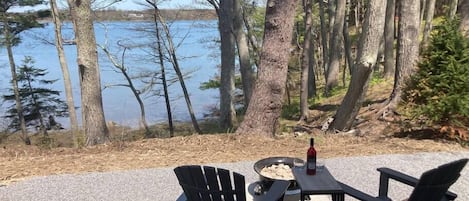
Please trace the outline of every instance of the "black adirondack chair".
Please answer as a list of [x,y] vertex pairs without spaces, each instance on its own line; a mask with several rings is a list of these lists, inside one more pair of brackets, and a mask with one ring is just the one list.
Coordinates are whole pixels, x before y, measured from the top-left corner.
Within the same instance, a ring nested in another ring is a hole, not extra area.
[[[191,166],[184,166],[176,167],[174,171],[184,192],[177,201],[186,199],[189,201],[246,201],[246,185],[244,176],[235,172],[230,172],[229,170],[207,166],[189,165]],[[290,183],[289,181],[276,181],[267,193],[255,197],[255,201],[275,201],[283,198],[283,196]]]
[[346,194],[358,199],[366,201],[381,201],[385,200],[387,201],[391,200],[388,196],[388,190],[389,180],[392,179],[414,187],[412,192],[407,201],[444,201],[455,200],[457,196],[456,194],[448,191],[449,187],[459,178],[461,170],[462,170],[468,161],[468,159],[460,159],[440,166],[434,169],[429,170],[423,173],[419,180],[413,177],[397,171],[387,168],[379,168],[377,169],[380,173],[379,195],[376,197],[371,196],[343,183],[339,182]]

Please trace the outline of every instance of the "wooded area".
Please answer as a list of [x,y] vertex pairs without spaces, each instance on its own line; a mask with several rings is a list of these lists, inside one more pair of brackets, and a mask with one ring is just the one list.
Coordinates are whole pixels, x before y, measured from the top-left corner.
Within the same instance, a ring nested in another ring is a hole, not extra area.
[[[72,133],[70,136],[78,147],[77,136],[86,135],[84,145],[89,146],[110,142],[109,133],[103,110],[97,48],[93,23],[95,19],[128,18],[152,21],[148,28],[141,28],[154,37],[154,44],[146,46],[156,62],[154,71],[162,81],[167,109],[169,130],[173,131],[170,98],[167,91],[165,65],[175,72],[181,88],[195,133],[203,134],[193,112],[190,96],[186,88],[176,48],[167,21],[172,18],[184,19],[196,16],[200,19],[218,19],[220,58],[220,73],[218,79],[213,81],[220,92],[220,97],[218,122],[220,129],[242,135],[256,135],[275,136],[278,132],[283,109],[293,101],[297,103],[296,119],[299,127],[307,127],[318,119],[311,119],[309,112],[318,98],[331,96],[342,87],[348,89],[341,104],[322,126],[328,134],[350,131],[356,125],[358,113],[364,104],[368,87],[374,77],[393,83],[393,90],[375,111],[374,118],[380,120],[399,119],[403,112],[409,113],[406,118],[423,119],[427,126],[436,125],[453,127],[462,140],[469,140],[469,80],[469,46],[468,37],[469,15],[469,0],[421,0],[419,4],[412,0],[386,1],[342,0],[319,1],[307,0],[269,0],[265,2],[234,0],[198,0],[199,4],[207,6],[207,10],[185,12],[183,16],[176,15],[179,11],[165,12],[159,8],[157,0],[147,0],[141,4],[149,8],[142,13],[123,13],[110,10],[93,11],[92,0],[68,1],[69,10],[65,13],[58,12],[55,0],[50,0],[51,12],[50,20],[54,22],[57,48],[60,60],[64,60],[61,21],[70,18],[76,36],[71,43],[75,45],[78,55],[76,65],[70,68],[79,71],[81,96],[82,126],[78,126],[66,62],[61,63]],[[19,88],[17,71],[11,48],[20,42],[18,34],[27,29],[43,26],[37,21],[46,17],[35,13],[9,13],[10,7],[44,4],[44,0],[5,0],[0,5],[1,46],[6,48],[9,59],[15,106],[9,119],[13,123],[10,129],[20,132],[25,144],[31,144],[25,119],[32,112],[24,110],[24,101],[20,100],[22,92]],[[437,95],[433,94],[429,101],[412,102],[428,98],[420,95],[426,90],[415,90],[415,77],[425,62],[430,63],[431,73],[421,79],[431,84],[432,76],[443,76],[447,79],[461,80],[449,85]],[[131,77],[127,75],[123,54],[120,62],[108,51],[106,46],[100,46],[127,79],[129,88],[139,102],[142,91],[134,86]],[[436,42],[438,37],[449,42],[455,39],[455,43],[447,43],[458,47],[449,47],[451,59],[447,61],[431,60],[445,47]],[[146,123],[144,105],[140,103],[141,121],[148,139],[157,136]],[[36,103],[34,111],[38,111],[49,103]],[[36,120],[44,121],[47,115],[39,112]],[[126,46],[120,45],[125,53]],[[431,119],[437,115],[442,118]]]

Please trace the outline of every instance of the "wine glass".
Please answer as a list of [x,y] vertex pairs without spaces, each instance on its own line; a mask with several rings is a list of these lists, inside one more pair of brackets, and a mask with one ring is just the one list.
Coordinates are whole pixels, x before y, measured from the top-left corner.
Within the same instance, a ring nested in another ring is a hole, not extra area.
[[299,169],[303,169],[305,165],[305,164],[304,160],[298,158],[294,158],[293,161],[293,167]]

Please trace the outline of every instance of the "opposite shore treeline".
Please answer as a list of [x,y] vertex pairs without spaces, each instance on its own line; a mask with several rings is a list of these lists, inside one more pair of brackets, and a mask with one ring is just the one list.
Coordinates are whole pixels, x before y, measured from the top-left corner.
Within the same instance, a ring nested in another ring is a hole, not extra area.
[[[96,21],[144,21],[152,19],[152,10],[131,11],[123,10],[96,10],[98,11],[93,11],[93,15]],[[173,20],[217,20],[217,16],[215,10],[211,9],[165,9],[161,10],[161,14],[168,20],[172,21]],[[60,15],[62,20],[69,21],[70,17],[68,10],[61,10]],[[53,21],[49,16],[48,11],[43,11],[43,15],[44,17],[40,16],[42,21]]]

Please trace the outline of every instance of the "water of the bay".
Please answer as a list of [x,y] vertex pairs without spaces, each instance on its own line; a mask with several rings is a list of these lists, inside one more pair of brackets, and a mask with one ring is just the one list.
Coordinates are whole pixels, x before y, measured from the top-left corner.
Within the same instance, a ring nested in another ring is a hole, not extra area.
[[[184,73],[192,72],[185,80],[190,96],[196,117],[200,119],[208,112],[209,108],[217,104],[218,100],[218,90],[199,90],[200,84],[214,77],[218,71],[217,65],[219,61],[218,57],[214,56],[220,54],[215,42],[218,38],[216,21],[177,21],[172,23],[170,27],[181,69]],[[159,71],[158,59],[150,56],[153,52],[147,48],[139,47],[143,44],[156,44],[155,38],[147,31],[141,30],[150,26],[150,22],[103,22],[95,24],[95,31],[98,45],[107,45],[109,49],[121,63],[123,49],[118,47],[117,42],[132,47],[126,50],[125,59],[125,64],[131,76],[135,76],[142,72],[153,71]],[[123,75],[116,70],[102,50],[98,46],[99,60],[101,76],[103,104],[106,120],[134,127],[138,126],[140,111],[136,100],[129,88],[116,85],[127,84]],[[47,79],[60,79],[51,88],[62,91],[61,96],[65,102],[65,95],[61,70],[55,45],[44,43],[44,39],[53,43],[54,37],[54,29],[53,24],[49,23],[43,28],[37,28],[29,30],[21,34],[22,43],[13,49],[16,66],[22,65],[23,56],[31,56],[35,61],[34,67],[48,69]],[[144,99],[147,120],[151,123],[164,122],[167,118],[166,108],[163,96],[153,96],[149,94],[141,94]],[[76,56],[76,46],[70,45],[65,47],[67,61],[70,70],[74,97],[79,119],[81,119],[80,104],[80,92]],[[176,82],[169,87],[173,116],[175,120],[184,121],[190,120],[180,84]],[[6,51],[3,47],[0,51],[0,96],[9,92],[11,75]],[[70,23],[65,23],[63,29],[64,38],[73,39],[73,32]],[[175,78],[173,69],[169,63],[165,63],[169,78]],[[0,112],[3,116],[5,109],[10,103],[1,103]],[[68,119],[60,118],[59,122],[67,127],[69,124]],[[145,84],[136,79],[137,88],[142,88]],[[157,85],[154,90],[162,91],[161,85]],[[4,127],[5,121],[0,119],[0,126]]]

